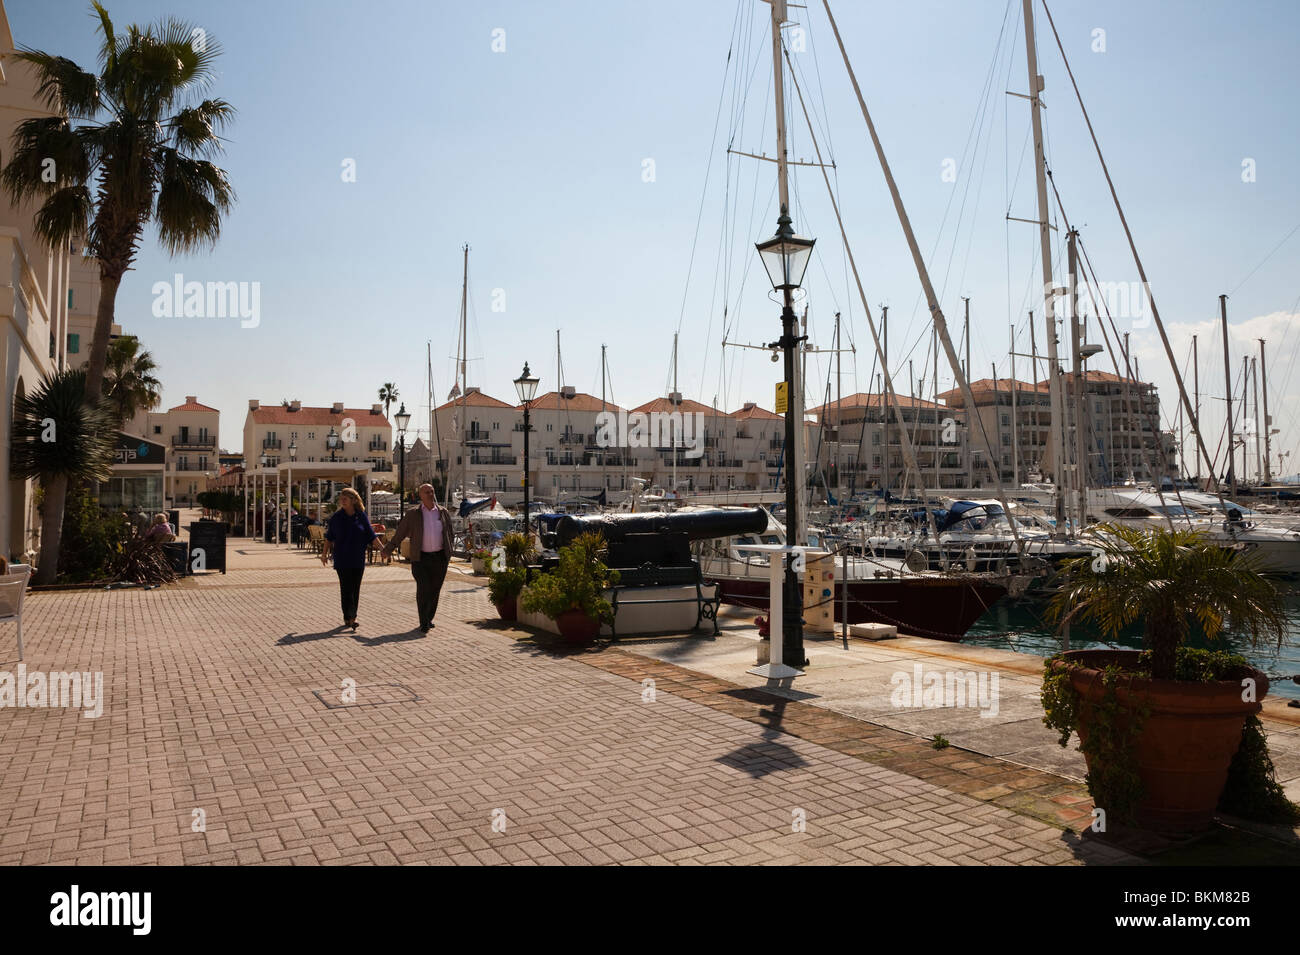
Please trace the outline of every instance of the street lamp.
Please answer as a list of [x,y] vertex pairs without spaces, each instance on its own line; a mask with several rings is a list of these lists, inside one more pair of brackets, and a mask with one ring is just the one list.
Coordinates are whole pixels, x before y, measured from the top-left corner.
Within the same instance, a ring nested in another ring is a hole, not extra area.
[[529,494],[529,453],[530,409],[531,403],[535,398],[540,379],[531,375],[527,362],[525,362],[521,376],[513,381],[524,412],[523,477],[523,508],[525,536],[530,536]]
[[295,441],[291,441],[288,451],[292,462],[296,462],[296,457],[298,449]]
[[[782,348],[787,401],[785,416],[785,447],[786,515],[787,545],[800,543],[790,537],[798,534],[798,492],[803,476],[795,473],[797,429],[802,427],[795,399],[795,349],[803,337],[796,336],[796,318],[793,308],[793,292],[800,287],[816,240],[795,235],[787,208],[782,205],[776,235],[755,245],[774,290],[783,293],[782,338],[768,346]],[[802,616],[802,589],[793,565],[795,561],[789,560],[786,571],[782,607],[783,660],[777,662],[796,668],[806,665],[803,641]]]
[[405,435],[411,416],[405,410],[404,401],[395,417],[399,438],[401,451],[400,458],[399,485],[399,519],[404,511],[404,478],[405,456]]
[[342,439],[332,426],[326,437],[326,443],[331,455],[330,462],[336,462],[335,453],[342,445]]

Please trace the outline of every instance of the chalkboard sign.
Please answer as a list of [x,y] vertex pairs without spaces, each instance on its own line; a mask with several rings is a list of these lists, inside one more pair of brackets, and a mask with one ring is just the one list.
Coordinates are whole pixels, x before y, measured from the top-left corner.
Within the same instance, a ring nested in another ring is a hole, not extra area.
[[200,521],[189,524],[190,564],[192,571],[207,571],[218,570],[226,574],[226,542],[229,526],[226,522],[210,521]]

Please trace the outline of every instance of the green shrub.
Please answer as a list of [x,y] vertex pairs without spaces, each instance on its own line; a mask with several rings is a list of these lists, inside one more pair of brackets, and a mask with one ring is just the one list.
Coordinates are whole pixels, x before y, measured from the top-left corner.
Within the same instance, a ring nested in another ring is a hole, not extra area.
[[130,536],[129,522],[122,514],[103,511],[85,486],[70,485],[67,494],[58,567],[59,579],[73,583],[112,579],[114,565],[122,550],[123,544]]
[[553,620],[570,611],[580,611],[589,617],[608,623],[613,622],[613,608],[602,592],[618,582],[618,573],[609,569],[601,559],[606,550],[603,535],[587,532],[559,550],[559,566],[554,570],[534,578],[520,604],[522,610],[529,613],[539,612]]

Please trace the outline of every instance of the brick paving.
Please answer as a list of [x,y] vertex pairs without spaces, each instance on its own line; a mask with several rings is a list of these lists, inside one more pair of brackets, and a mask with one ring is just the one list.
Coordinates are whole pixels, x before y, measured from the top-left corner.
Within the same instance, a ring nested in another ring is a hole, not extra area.
[[[1135,858],[998,803],[997,797],[958,784],[978,777],[968,754],[880,755],[891,741],[867,723],[788,709],[782,722],[746,710],[775,705],[758,697],[728,696],[729,687],[658,669],[654,702],[645,701],[639,674],[666,665],[613,650],[569,657],[548,654],[498,623],[479,583],[450,574],[435,629],[426,637],[415,631],[414,585],[404,565],[368,569],[355,634],[333,630],[339,613],[333,574],[300,552],[234,541],[230,572],[155,590],[39,592],[28,597],[25,634],[28,670],[103,670],[106,699],[100,719],[60,709],[0,709],[0,863],[159,863],[708,864],[712,863],[1029,864],[1129,863]],[[16,649],[9,629],[0,631],[0,669],[15,669]],[[344,703],[345,680],[356,686],[356,704],[326,707],[316,692]],[[197,809],[203,812],[207,831],[194,831]]]

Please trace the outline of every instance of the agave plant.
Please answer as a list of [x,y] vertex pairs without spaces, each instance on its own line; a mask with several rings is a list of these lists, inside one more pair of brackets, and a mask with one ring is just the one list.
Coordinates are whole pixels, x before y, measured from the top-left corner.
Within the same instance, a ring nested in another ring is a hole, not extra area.
[[40,562],[32,582],[40,584],[52,583],[56,577],[68,483],[107,478],[111,475],[117,425],[114,412],[106,400],[86,397],[84,371],[70,370],[46,375],[34,391],[15,400],[11,447],[11,471],[18,476],[39,479],[43,488]]
[[1176,651],[1198,624],[1208,640],[1216,640],[1227,627],[1248,634],[1254,643],[1267,638],[1280,642],[1287,628],[1282,596],[1275,586],[1261,574],[1251,556],[1209,542],[1199,530],[1139,529],[1115,525],[1098,527],[1095,555],[1068,560],[1062,565],[1061,586],[1049,605],[1049,616],[1064,625],[1075,621],[1092,622],[1113,640],[1124,628],[1141,621],[1145,648],[1151,652],[1151,676],[1158,679],[1176,679]]

